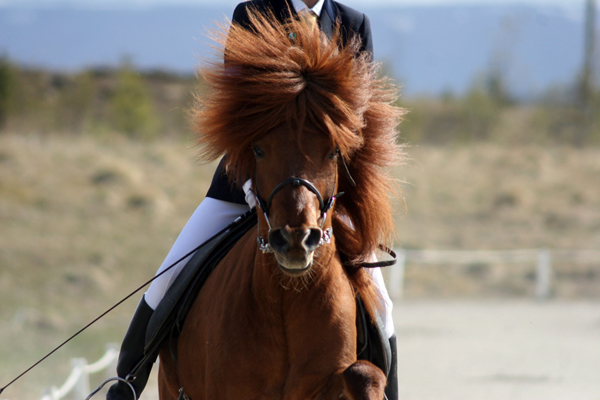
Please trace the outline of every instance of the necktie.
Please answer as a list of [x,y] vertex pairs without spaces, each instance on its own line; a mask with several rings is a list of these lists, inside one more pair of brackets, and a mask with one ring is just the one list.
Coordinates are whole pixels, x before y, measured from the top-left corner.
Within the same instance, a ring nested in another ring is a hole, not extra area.
[[318,20],[317,22],[318,17],[317,15],[314,11],[306,9],[301,9],[298,13],[299,17],[304,21],[313,29],[317,29],[318,27]]

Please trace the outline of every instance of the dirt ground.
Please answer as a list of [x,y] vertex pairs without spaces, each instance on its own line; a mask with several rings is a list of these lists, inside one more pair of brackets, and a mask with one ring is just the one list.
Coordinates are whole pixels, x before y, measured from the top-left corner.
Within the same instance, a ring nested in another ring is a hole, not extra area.
[[[394,313],[398,342],[399,400],[600,400],[600,301],[559,301],[537,302],[530,300],[503,300],[419,300],[399,301],[395,303]],[[157,400],[154,376],[151,385],[141,398],[147,400]]]
[[600,400],[600,304],[596,302],[570,302],[560,301],[536,302],[527,300],[431,301],[413,301],[397,302],[394,311],[398,340],[400,400],[417,400],[507,399],[514,400]]

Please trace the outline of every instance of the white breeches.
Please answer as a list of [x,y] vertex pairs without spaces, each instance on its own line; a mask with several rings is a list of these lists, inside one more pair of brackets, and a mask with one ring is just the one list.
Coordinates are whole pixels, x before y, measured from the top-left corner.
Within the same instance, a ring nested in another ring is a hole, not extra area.
[[[192,215],[174,243],[172,247],[156,274],[160,273],[182,257],[194,249],[230,224],[239,216],[249,210],[248,206],[215,199],[207,196]],[[181,261],[174,267],[152,282],[145,295],[146,302],[152,309],[156,308],[169,288],[191,257],[191,255]]]
[[[223,229],[239,216],[249,210],[249,206],[218,200],[207,196],[193,214],[183,229],[156,274],[158,274],[182,257]],[[156,308],[169,288],[191,257],[191,255],[181,261],[174,267],[152,282],[145,294],[145,300],[152,309]],[[378,289],[384,304],[385,313],[381,316],[385,327],[386,334],[390,337],[394,334],[394,327],[392,317],[392,310],[393,304],[387,292],[380,268],[370,268],[368,269]],[[374,253],[369,261],[376,261]]]

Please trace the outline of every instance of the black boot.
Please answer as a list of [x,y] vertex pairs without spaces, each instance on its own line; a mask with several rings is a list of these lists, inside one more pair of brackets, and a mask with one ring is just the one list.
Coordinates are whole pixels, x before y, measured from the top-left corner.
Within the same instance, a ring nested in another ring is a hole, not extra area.
[[397,349],[396,336],[394,333],[389,339],[390,346],[391,352],[391,363],[390,368],[388,372],[387,379],[387,385],[385,389],[385,393],[387,400],[398,400],[398,386],[397,363]]
[[[126,379],[142,359],[144,355],[145,338],[148,323],[153,313],[153,309],[147,304],[144,297],[142,297],[129,326],[122,343],[117,365],[117,376]],[[107,400],[133,400],[133,394],[127,384],[119,381],[111,386],[107,394]],[[146,385],[152,366],[152,362],[149,362],[137,372],[134,380],[128,379],[136,392],[136,398],[138,398]]]

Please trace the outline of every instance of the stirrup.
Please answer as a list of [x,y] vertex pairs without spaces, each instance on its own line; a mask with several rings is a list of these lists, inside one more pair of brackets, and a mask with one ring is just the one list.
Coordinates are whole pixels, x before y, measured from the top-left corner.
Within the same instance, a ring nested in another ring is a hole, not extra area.
[[138,400],[135,390],[129,381],[123,378],[119,377],[114,377],[108,379],[101,383],[101,385],[91,393],[87,396],[85,400],[89,400],[90,399],[101,390],[102,390],[105,385],[110,382],[115,381],[119,381],[125,383],[131,390],[132,391],[134,400]]

